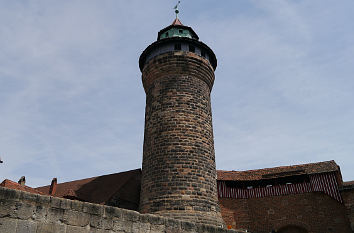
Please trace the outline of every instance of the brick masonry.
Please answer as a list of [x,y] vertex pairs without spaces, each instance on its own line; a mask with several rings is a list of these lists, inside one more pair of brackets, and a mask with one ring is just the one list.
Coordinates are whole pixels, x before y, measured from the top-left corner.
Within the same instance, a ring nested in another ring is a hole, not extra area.
[[346,215],[345,206],[332,198],[322,193],[310,193],[282,196],[248,199],[235,199],[221,198],[219,199],[222,210],[223,217],[227,225],[231,225],[236,229],[247,229],[253,232],[262,233],[268,233],[274,230],[278,230],[287,226],[298,226],[304,229],[309,233],[351,233],[350,226]]
[[142,79],[146,95],[145,131],[144,139],[140,212],[145,213],[152,213],[175,218],[216,225],[223,225],[217,197],[215,160],[210,95],[214,80],[214,70],[208,60],[194,53],[182,51],[174,51],[161,54],[150,60],[144,67],[142,74]]
[[176,220],[150,214],[139,214],[138,212],[107,206],[41,195],[0,187],[0,232],[3,233],[205,233],[242,233],[243,231],[228,230],[214,226],[198,224]]
[[347,215],[349,220],[352,232],[354,232],[354,185],[349,189],[350,188],[341,191],[342,196],[344,201],[345,206]]

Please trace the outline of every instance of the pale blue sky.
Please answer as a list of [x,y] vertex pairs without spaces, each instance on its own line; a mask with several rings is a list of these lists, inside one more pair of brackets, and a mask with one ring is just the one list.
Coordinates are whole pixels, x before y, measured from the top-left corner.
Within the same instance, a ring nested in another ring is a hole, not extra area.
[[[29,186],[48,185],[54,176],[61,182],[123,171],[141,167],[144,120],[145,95],[141,82],[138,59],[142,51],[151,43],[155,41],[159,30],[169,25],[174,19],[173,7],[177,1],[155,0],[148,1],[86,0],[20,0],[14,1],[0,0],[0,155],[4,161],[0,166],[0,180],[8,178],[16,181],[25,174]],[[354,180],[354,13],[354,0],[335,1],[331,0],[230,0],[216,1],[196,0],[190,1],[182,0],[180,7],[182,23],[192,27],[203,41],[213,49],[218,59],[215,84],[212,93],[212,106],[217,168],[227,170],[241,170],[333,160],[340,164],[344,180]]]

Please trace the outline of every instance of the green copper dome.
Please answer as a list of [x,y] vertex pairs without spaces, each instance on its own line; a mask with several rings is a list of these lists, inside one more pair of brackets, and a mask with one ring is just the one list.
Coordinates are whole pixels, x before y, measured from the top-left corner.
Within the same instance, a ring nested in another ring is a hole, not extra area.
[[178,18],[176,18],[171,25],[161,30],[158,35],[158,40],[163,39],[177,37],[181,37],[193,39],[198,40],[199,38],[192,28],[188,27],[183,25]]

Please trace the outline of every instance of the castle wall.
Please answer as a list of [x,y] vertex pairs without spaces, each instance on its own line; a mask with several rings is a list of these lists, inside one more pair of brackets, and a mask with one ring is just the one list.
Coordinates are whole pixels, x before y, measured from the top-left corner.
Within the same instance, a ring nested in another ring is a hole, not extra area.
[[350,188],[352,189],[348,189],[341,191],[341,194],[343,198],[344,204],[346,208],[347,215],[350,222],[352,232],[354,232],[354,188]]
[[305,229],[310,233],[330,232],[337,233],[351,233],[350,225],[346,216],[345,206],[332,198],[322,193],[307,193],[301,194],[260,198],[244,199],[219,198],[222,215],[226,224],[238,229],[248,229],[253,232],[262,233],[268,233],[274,230],[278,230],[287,226],[298,226]]
[[201,232],[210,233],[236,233],[241,231],[228,230],[216,227],[175,220],[149,214],[139,214],[138,212],[107,206],[46,196],[0,187],[0,232],[3,233],[117,233],[115,232],[124,233],[144,233],[203,233]]

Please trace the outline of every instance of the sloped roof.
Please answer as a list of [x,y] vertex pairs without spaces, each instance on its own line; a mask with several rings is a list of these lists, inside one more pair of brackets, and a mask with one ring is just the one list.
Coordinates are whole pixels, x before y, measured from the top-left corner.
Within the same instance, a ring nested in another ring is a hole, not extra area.
[[183,25],[179,19],[177,17],[172,23],[171,25],[179,25],[183,26]]
[[[140,184],[141,169],[137,169],[136,170],[106,175],[68,182],[62,183],[57,184],[56,189],[54,196],[59,197],[67,197],[74,198],[85,201],[93,203],[104,204],[111,199],[111,197],[115,194],[128,182],[139,182],[139,186]],[[36,188],[37,190],[46,194],[49,194],[50,185]],[[131,190],[132,192],[136,192],[136,190]]]
[[36,194],[40,194],[44,195],[44,193],[37,190],[28,186],[17,184],[19,183],[6,179],[0,184],[0,186],[8,188],[13,189],[24,191]]
[[346,181],[348,182],[343,182],[343,186],[354,186],[354,181]]
[[273,178],[277,178],[297,175],[308,174],[314,174],[328,172],[340,172],[339,166],[332,159],[331,161],[320,162],[316,163],[311,163],[298,165],[286,166],[253,170],[241,171],[227,171],[217,170],[217,179],[227,181],[252,181]]
[[346,181],[348,182],[343,182],[343,189],[348,189],[353,190],[354,188],[354,181]]

